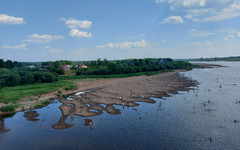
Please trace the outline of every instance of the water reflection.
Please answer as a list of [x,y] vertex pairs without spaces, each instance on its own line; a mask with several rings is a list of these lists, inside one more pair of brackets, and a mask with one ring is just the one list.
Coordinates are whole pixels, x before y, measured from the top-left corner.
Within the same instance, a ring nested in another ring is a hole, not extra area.
[[69,124],[65,122],[68,116],[69,115],[64,115],[62,116],[61,116],[59,120],[56,124],[52,125],[52,128],[57,129],[66,129],[70,128],[74,126],[73,124]]
[[39,121],[39,119],[37,117],[40,115],[36,112],[38,111],[26,111],[28,112],[24,112],[24,116],[26,119],[26,120],[34,122]]
[[[83,94],[87,94],[83,92],[81,94],[77,94],[69,96],[67,99],[63,98],[62,98],[58,101],[62,103],[62,104],[59,108],[61,111],[62,115],[59,120],[56,124],[52,125],[52,128],[57,129],[67,129],[73,127],[74,125],[66,122],[68,116],[71,116],[73,120],[75,115],[78,116],[86,117],[90,117],[99,115],[103,114],[103,111],[105,111],[109,114],[114,115],[118,115],[122,113],[120,109],[118,109],[113,105],[118,105],[123,107],[123,111],[125,107],[135,107],[140,105],[136,103],[133,101],[123,101],[122,99],[121,103],[119,102],[115,102],[120,100],[116,100],[111,103],[112,102],[105,103],[102,101],[98,103],[95,99],[82,99]],[[155,103],[156,101],[149,98],[139,98],[141,99],[136,99],[136,102],[138,101],[151,103]],[[90,119],[84,119],[84,126],[89,126],[91,130],[94,122]],[[92,93],[87,93],[90,94]]]
[[93,124],[93,120],[89,119],[84,119],[84,126],[89,126],[90,128],[90,130],[92,130]]
[[10,129],[6,129],[4,123],[4,119],[0,117],[0,133],[2,133],[10,131]]

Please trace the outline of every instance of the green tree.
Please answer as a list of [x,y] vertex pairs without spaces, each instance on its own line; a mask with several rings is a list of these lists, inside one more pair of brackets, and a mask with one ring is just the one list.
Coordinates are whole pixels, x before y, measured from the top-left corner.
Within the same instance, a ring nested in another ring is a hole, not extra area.
[[0,59],[0,68],[4,68],[5,67],[5,63],[3,59]]
[[6,68],[14,68],[14,65],[12,61],[11,60],[7,60],[5,64]]

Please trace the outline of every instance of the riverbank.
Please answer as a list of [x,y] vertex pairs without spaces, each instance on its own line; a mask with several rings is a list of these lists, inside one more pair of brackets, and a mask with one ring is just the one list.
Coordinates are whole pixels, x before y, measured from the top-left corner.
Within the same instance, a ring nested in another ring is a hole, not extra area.
[[[59,99],[59,95],[67,95],[75,93],[86,90],[91,91],[82,96],[82,99],[88,101],[90,98],[92,102],[98,102],[106,104],[121,104],[125,103],[131,105],[133,104],[128,102],[138,101],[151,102],[153,101],[149,97],[155,97],[159,98],[164,97],[169,95],[169,93],[175,94],[179,91],[188,90],[188,87],[194,86],[197,84],[196,81],[191,80],[185,77],[179,75],[178,73],[186,70],[179,70],[170,72],[149,76],[142,76],[123,78],[106,79],[86,81],[82,80],[74,80],[76,88],[71,90],[66,90],[60,87],[55,89],[51,92],[40,94],[33,96],[28,96],[21,99],[16,103],[10,104],[17,106],[14,112],[21,111],[41,107],[48,104],[52,100],[58,97]],[[203,68],[220,67],[215,65],[209,64],[193,64],[198,66],[199,68]],[[0,103],[0,107],[10,105],[4,103]],[[6,114],[6,112],[0,112],[0,116],[2,114]]]
[[[77,88],[73,90],[69,90],[61,89],[61,94],[66,95],[79,92],[80,91],[84,91],[88,90],[91,91],[82,96],[83,99],[91,99],[92,102],[96,101],[101,103],[112,104],[119,104],[135,101],[134,98],[143,98],[141,101],[151,102],[150,101],[149,97],[159,97],[167,96],[167,93],[176,93],[180,90],[184,90],[188,87],[196,85],[196,82],[190,80],[186,78],[179,75],[178,72],[182,71],[184,70],[176,70],[178,71],[171,72],[150,76],[143,76],[124,78],[106,79],[90,81],[81,81],[76,83]],[[48,101],[48,102],[55,98],[57,98],[59,94],[59,90],[45,94],[38,95],[36,96],[32,96],[26,97],[18,102],[18,107],[15,111],[19,111],[36,108],[36,106],[40,106],[43,102]],[[4,106],[8,104],[1,103],[1,106]],[[7,113],[0,112],[0,114],[5,114]]]

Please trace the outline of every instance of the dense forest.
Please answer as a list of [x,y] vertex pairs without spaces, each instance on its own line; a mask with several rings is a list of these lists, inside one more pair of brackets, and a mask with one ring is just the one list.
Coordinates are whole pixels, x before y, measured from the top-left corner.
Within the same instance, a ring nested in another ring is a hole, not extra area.
[[189,61],[240,61],[240,56],[233,56],[231,57],[221,57],[207,58],[192,59]]
[[[41,62],[33,63],[19,62],[15,61],[13,62],[10,60],[5,61],[2,59],[0,59],[0,87],[22,85],[26,84],[43,83],[48,83],[58,81],[59,75],[63,75],[67,72],[71,72],[78,76],[81,75],[101,75],[122,74],[137,73],[141,72],[158,71],[169,71],[177,69],[192,69],[192,65],[186,61],[174,61],[170,58],[163,58],[159,59],[155,58],[135,59],[115,60],[108,61],[107,59],[101,60],[100,58],[95,61],[88,61],[74,62],[66,60],[55,61]],[[64,70],[62,66],[67,66],[65,65],[69,66],[68,70]],[[78,67],[82,65],[87,66],[84,68]]]

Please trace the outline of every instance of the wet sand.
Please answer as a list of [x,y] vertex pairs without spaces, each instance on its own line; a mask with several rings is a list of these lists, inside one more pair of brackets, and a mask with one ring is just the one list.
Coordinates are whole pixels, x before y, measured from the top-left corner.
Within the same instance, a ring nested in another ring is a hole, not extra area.
[[[188,90],[189,87],[196,86],[197,82],[185,77],[178,74],[180,72],[185,70],[178,70],[178,71],[170,72],[152,76],[143,76],[124,78],[110,79],[106,79],[93,81],[89,81],[81,82],[77,83],[79,89],[67,91],[62,89],[63,94],[67,95],[83,91],[89,91],[82,95],[81,96],[81,101],[88,102],[107,104],[112,105],[112,104],[132,106],[137,105],[133,102],[139,101],[137,102],[144,102],[153,103],[153,100],[150,99],[150,97],[162,98],[163,97],[169,96],[169,94],[175,94],[179,91],[183,91]],[[57,92],[53,92],[39,96],[35,96],[31,98],[38,100],[30,101],[24,101],[20,102],[21,107],[16,111],[21,111],[21,108],[28,109],[41,102],[57,96]]]

